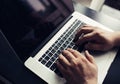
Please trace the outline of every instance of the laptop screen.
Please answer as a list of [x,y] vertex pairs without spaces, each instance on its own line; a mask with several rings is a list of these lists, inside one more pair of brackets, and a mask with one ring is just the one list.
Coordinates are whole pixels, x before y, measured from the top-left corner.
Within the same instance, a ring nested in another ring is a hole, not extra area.
[[15,1],[13,2],[8,0],[8,2],[7,3],[3,1],[2,3],[4,3],[3,9],[1,14],[0,15],[1,20],[0,23],[1,23],[0,26],[1,29],[7,38],[8,40],[11,44],[18,55],[23,60],[27,59],[30,55],[38,46],[39,45],[55,30],[66,18],[72,13],[74,9],[73,8],[72,0],[19,0],[15,2]]

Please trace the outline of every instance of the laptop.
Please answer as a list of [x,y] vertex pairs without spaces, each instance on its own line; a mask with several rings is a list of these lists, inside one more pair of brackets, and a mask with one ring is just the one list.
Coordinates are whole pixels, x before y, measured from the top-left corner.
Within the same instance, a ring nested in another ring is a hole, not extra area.
[[[97,26],[106,30],[113,32],[112,30],[97,22],[78,12],[74,11],[73,4],[72,0],[21,0],[23,7],[27,8],[27,12],[25,13],[31,12],[30,16],[32,16],[32,21],[30,20],[27,21],[21,20],[23,18],[19,18],[20,22],[15,21],[10,24],[10,25],[14,24],[12,28],[16,25],[14,29],[15,33],[11,28],[7,33],[4,32],[4,33],[13,47],[16,52],[22,61],[24,62],[25,66],[39,77],[49,84],[65,84],[66,80],[64,79],[59,71],[56,66],[55,63],[57,61],[58,57],[62,50],[64,50],[68,48],[72,48],[76,49],[80,51],[82,50],[81,47],[76,46],[73,40],[75,36],[77,30],[81,28],[82,26],[86,24],[94,26]],[[112,50],[105,53],[97,54],[99,53],[92,53],[95,57],[96,62],[98,66],[99,72],[98,83],[101,84],[103,81],[111,64],[114,59],[116,54],[116,50]],[[22,24],[19,26],[16,24],[22,23],[26,25],[21,27]],[[19,14],[23,13],[24,12],[20,12]],[[6,31],[6,30],[3,29],[3,31]],[[15,17],[11,18],[14,19],[14,18]]]
[[[55,63],[58,57],[62,50],[66,49],[67,48],[71,48],[78,49],[73,40],[75,36],[77,29],[81,28],[83,25],[88,24],[93,26],[97,26],[107,30],[113,32],[113,31],[96,22],[89,18],[79,13],[74,11],[73,8],[72,1],[70,0],[64,1],[66,0],[58,0],[60,1],[54,0],[45,0],[45,2],[40,1],[36,1],[32,2],[32,0],[28,0],[32,6],[32,7],[36,8],[36,10],[39,10],[39,8],[37,9],[37,7],[40,7],[43,10],[47,10],[47,7],[46,9],[45,4],[50,6],[52,6],[48,8],[53,11],[54,7],[56,8],[50,15],[49,19],[46,20],[51,20],[57,17],[54,21],[55,21],[54,24],[57,24],[57,21],[59,21],[61,17],[60,16],[59,12],[61,12],[62,15],[66,15],[67,17],[64,21],[62,19],[62,23],[58,24],[56,28],[58,28],[55,32],[54,30],[54,34],[52,34],[52,36],[46,43],[39,51],[34,57],[29,57],[25,62],[25,66],[38,76],[48,83],[49,84],[65,84],[66,81],[65,80],[61,75],[57,69],[57,68],[55,65]],[[102,54],[102,56],[98,56],[97,57],[98,53],[95,58],[98,65],[99,71],[99,81],[97,81],[101,84],[102,83],[104,79],[106,74],[107,74],[107,71],[115,56],[115,53],[113,53],[117,51],[112,51]],[[67,11],[70,10],[70,13],[67,15]],[[37,6],[34,4],[35,3],[37,3]],[[109,52],[109,57],[105,55],[108,55]],[[57,13],[55,14],[51,14],[53,13]],[[104,68],[103,66],[104,63]],[[100,75],[101,74],[103,75]]]

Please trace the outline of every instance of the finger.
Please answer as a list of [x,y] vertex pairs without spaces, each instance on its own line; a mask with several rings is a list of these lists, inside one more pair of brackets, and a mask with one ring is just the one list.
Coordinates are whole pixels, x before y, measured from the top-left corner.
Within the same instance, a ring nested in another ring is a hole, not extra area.
[[62,53],[65,58],[70,62],[75,59],[75,55],[74,57],[73,55],[70,51],[66,50],[65,49]]
[[89,53],[86,49],[85,54],[85,55],[88,61],[92,63],[95,63],[95,60],[93,56],[89,54]]
[[76,36],[78,34],[79,36],[79,32],[80,34],[85,33],[85,34],[93,31],[95,29],[91,26],[85,25],[83,27],[78,30]]
[[69,69],[64,68],[62,64],[58,61],[57,64],[58,69],[66,80],[70,80],[69,79],[70,76],[69,76],[71,73]]
[[76,40],[76,45],[80,45],[86,42],[88,42],[95,39],[96,36],[94,35],[97,33],[94,32],[86,34],[77,41]]
[[66,67],[70,65],[70,64],[68,60],[61,54],[60,53],[58,60],[61,65],[65,68],[68,68]]
[[85,34],[89,33],[93,31],[93,29],[89,28],[91,27],[85,26],[84,27],[78,30],[76,36],[75,34],[75,38],[74,41],[78,40],[80,36],[84,33]]
[[98,43],[94,43],[90,42],[85,45],[85,49],[90,50],[95,50],[104,51],[104,50],[103,46],[104,48],[103,44]]
[[87,24],[82,27],[91,27],[93,26]]
[[75,58],[79,57],[78,56],[73,54],[75,53],[75,50],[71,48],[70,48],[67,49],[67,50],[72,53]]
[[76,50],[75,50],[68,48],[67,50],[73,54],[73,56],[77,58],[81,56],[82,58],[82,54]]

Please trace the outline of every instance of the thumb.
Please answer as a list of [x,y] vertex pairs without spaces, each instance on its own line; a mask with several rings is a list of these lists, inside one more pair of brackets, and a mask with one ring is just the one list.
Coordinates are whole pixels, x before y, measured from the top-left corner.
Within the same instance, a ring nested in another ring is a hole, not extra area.
[[90,54],[89,53],[86,49],[85,54],[85,55],[88,61],[92,63],[95,63],[95,61],[94,57]]

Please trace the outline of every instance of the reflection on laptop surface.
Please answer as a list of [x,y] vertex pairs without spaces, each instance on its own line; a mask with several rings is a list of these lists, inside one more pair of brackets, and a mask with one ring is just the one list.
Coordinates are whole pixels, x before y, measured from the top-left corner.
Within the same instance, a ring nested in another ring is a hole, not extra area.
[[[71,48],[78,49],[78,48],[73,41],[75,34],[77,29],[82,27],[85,24],[87,24],[100,27],[112,32],[113,31],[109,29],[100,24],[85,16],[77,12],[74,12],[73,6],[72,4],[72,0],[25,0],[21,1],[26,9],[26,11],[30,12],[31,20],[32,18],[32,23],[29,29],[24,28],[22,31],[26,31],[21,33],[20,33],[18,37],[15,38],[18,38],[12,41],[14,43],[13,47],[17,53],[18,53],[22,60],[22,56],[29,56],[25,62],[25,66],[45,81],[50,84],[64,84],[65,82],[64,77],[63,79],[57,68],[55,64],[55,63],[58,57],[58,56],[61,52],[63,50],[67,48]],[[107,71],[115,56],[114,50],[110,55],[109,58],[105,55],[108,55],[109,52],[105,53],[105,54],[95,58],[98,65],[99,71],[99,83],[102,83],[106,75]],[[101,59],[103,59],[105,58],[107,59],[101,62]],[[106,66],[100,66],[104,64],[105,64],[106,62]],[[101,71],[104,74],[102,75],[101,76]],[[16,30],[16,32],[18,32],[19,33],[20,32]],[[12,38],[12,37],[13,36],[9,37]]]

